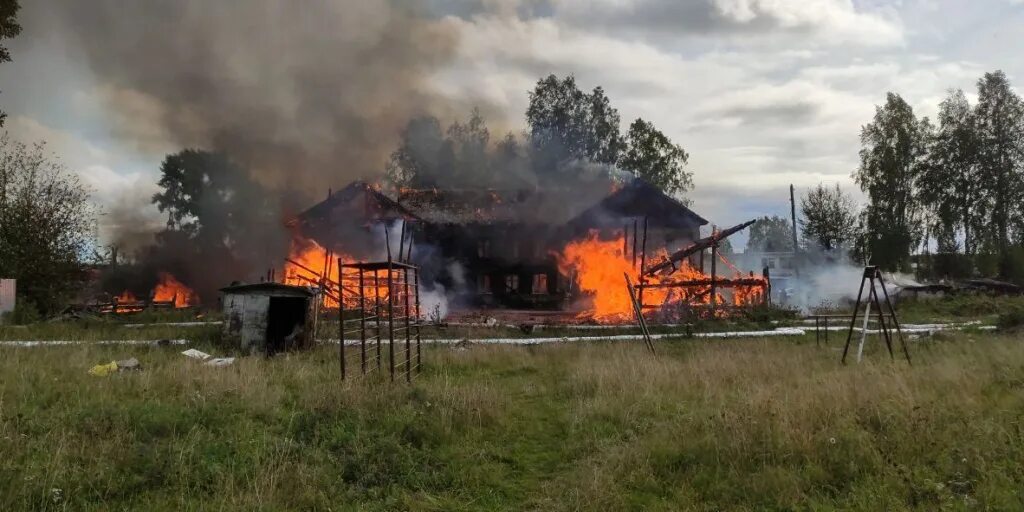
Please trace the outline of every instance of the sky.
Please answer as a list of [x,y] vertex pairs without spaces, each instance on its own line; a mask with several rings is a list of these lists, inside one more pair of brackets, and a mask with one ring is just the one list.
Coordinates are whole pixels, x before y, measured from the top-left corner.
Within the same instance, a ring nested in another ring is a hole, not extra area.
[[[859,132],[889,91],[901,94],[919,114],[932,117],[949,88],[962,88],[973,102],[976,82],[983,72],[1002,69],[1020,92],[1024,83],[1024,1],[872,0],[425,0],[417,8],[436,28],[452,36],[450,53],[416,85],[435,98],[449,99],[456,111],[478,101],[497,126],[521,131],[528,92],[541,76],[574,74],[581,88],[603,87],[622,117],[624,131],[635,117],[650,121],[688,151],[695,189],[688,194],[694,210],[718,226],[729,226],[761,215],[789,215],[789,184],[800,194],[819,183],[837,184],[863,201],[850,176],[858,165]],[[6,42],[15,61],[0,65],[0,107],[9,115],[4,129],[14,138],[31,143],[42,142],[93,190],[93,197],[105,211],[134,211],[139,224],[160,225],[162,218],[149,203],[164,155],[182,148],[182,142],[154,123],[132,123],[132,133],[126,135],[122,118],[111,114],[111,89],[131,91],[132,84],[117,83],[96,72],[96,66],[83,56],[82,41],[65,38],[60,25],[49,22],[53,12],[34,5],[21,10],[22,36]],[[111,232],[124,215],[103,216],[100,235]],[[341,7],[333,13],[341,18],[354,14]]]

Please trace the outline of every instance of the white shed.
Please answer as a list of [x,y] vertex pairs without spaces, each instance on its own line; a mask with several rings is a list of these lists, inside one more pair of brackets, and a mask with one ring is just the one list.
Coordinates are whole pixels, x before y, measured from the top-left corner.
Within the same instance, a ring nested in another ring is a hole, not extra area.
[[315,335],[313,331],[315,310],[314,291],[310,288],[270,282],[234,285],[219,290],[223,293],[224,335],[226,341],[250,353],[263,353],[272,354],[280,351],[313,346]]

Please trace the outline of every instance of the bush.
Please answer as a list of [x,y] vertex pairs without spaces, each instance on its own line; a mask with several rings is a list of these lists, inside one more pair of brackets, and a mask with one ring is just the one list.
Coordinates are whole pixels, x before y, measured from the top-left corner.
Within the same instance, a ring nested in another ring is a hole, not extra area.
[[1000,329],[1017,329],[1024,326],[1024,307],[1018,307],[1002,313],[998,316],[997,325]]
[[0,320],[0,324],[26,325],[40,321],[42,319],[42,315],[34,303],[29,300],[19,297],[16,302],[15,310],[4,314]]

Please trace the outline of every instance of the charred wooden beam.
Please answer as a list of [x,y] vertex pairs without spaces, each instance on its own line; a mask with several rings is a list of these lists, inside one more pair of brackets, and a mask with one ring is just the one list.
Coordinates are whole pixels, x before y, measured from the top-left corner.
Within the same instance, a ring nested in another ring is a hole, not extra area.
[[703,250],[714,246],[722,240],[748,227],[757,221],[755,219],[729,228],[718,232],[697,241],[689,246],[674,253],[665,260],[644,270],[643,273],[649,276],[653,276],[664,270],[674,267],[676,262],[680,261],[691,255]]
[[[755,287],[767,287],[767,281],[757,278],[737,278],[733,279],[725,278],[717,278],[713,280],[716,288]],[[675,288],[698,287],[706,287],[712,285],[712,279],[696,279],[698,280],[675,281],[643,284],[636,285],[640,288]]]

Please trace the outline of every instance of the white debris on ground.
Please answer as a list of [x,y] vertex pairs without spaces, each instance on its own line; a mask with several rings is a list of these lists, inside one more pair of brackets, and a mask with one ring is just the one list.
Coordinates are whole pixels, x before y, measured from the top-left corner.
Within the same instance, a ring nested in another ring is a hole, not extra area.
[[[61,340],[24,340],[0,341],[0,347],[12,347],[21,348],[72,345],[186,345],[192,343],[184,338],[164,340],[103,340],[99,341]],[[480,338],[471,340],[475,343],[488,344],[507,344],[520,345],[571,342],[610,341],[638,341],[643,339],[642,333],[601,336],[575,336],[520,338]],[[691,334],[693,338],[736,338],[755,337],[800,336],[814,331],[813,327],[781,327],[770,330],[714,332],[699,332]],[[961,330],[972,329],[986,331],[997,330],[995,325],[982,325],[976,321],[971,322],[940,324],[901,324],[901,331],[905,334],[929,334],[939,331]],[[462,342],[467,338],[423,338],[422,344],[450,344]],[[189,349],[181,353],[187,356],[204,361],[214,356],[194,349]],[[651,335],[651,339],[681,338],[688,337],[683,333],[661,333]],[[827,329],[821,326],[819,330],[838,331],[845,331],[849,329],[848,325],[831,325]],[[335,338],[319,341],[328,344],[337,344],[339,340]],[[345,345],[358,345],[360,341],[347,339]],[[868,334],[878,334],[882,331],[868,328]],[[216,365],[225,366],[233,363],[233,358],[217,358],[224,360],[231,359],[231,362]],[[854,327],[854,331],[861,332],[861,327]],[[622,328],[627,328],[632,326],[616,326]],[[188,355],[192,353],[203,356]]]
[[54,346],[79,345],[125,345],[136,346],[149,345],[153,346],[170,345],[186,345],[192,342],[186,339],[161,339],[159,340],[97,340],[93,341],[73,340],[18,340],[0,341],[0,347],[11,347],[20,348]]
[[211,355],[196,349],[191,348],[181,352],[181,354],[194,359],[202,360],[206,360],[212,357]]
[[204,361],[204,364],[208,366],[219,367],[225,367],[235,363],[235,357],[226,357],[216,358],[211,355],[196,349],[191,348],[181,352],[181,354],[193,359]]
[[[481,344],[500,344],[523,345],[572,342],[611,341],[639,341],[644,339],[641,333],[631,334],[600,336],[572,336],[529,338],[473,338],[471,342]],[[690,338],[740,338],[759,337],[800,336],[813,332],[813,328],[780,327],[772,330],[747,331],[707,332],[694,332]],[[923,334],[943,330],[961,330],[965,329],[996,330],[995,326],[977,324],[972,322],[963,324],[932,324],[912,325],[902,329],[903,334]],[[453,344],[463,342],[468,338],[431,339],[423,338],[422,344]],[[655,340],[671,338],[684,338],[688,335],[681,333],[661,333],[651,335],[651,339]],[[347,346],[359,345],[359,340],[345,340]],[[827,330],[847,330],[849,326],[831,327]],[[323,343],[337,344],[339,339],[327,339]],[[877,334],[881,331],[868,329],[868,334]],[[382,344],[389,344],[385,339]],[[853,329],[859,333],[860,328]]]
[[154,323],[137,323],[123,324],[122,327],[129,328],[140,328],[161,326],[172,327],[196,327],[218,325],[222,325],[223,321],[196,321],[192,322],[176,322]]
[[[573,342],[606,341],[636,341],[643,340],[643,334],[633,334],[598,336],[572,336],[533,338],[473,338],[472,343],[487,344],[503,344],[522,345]],[[757,331],[741,331],[698,333],[693,333],[692,337],[699,338],[729,338],[752,337],[793,336],[805,335],[807,331],[797,328],[785,327],[771,330]],[[426,338],[421,340],[423,344],[455,344],[464,342],[467,338],[452,338],[446,339]],[[687,336],[682,333],[665,333],[661,334],[652,334],[650,339],[681,338]],[[345,345],[359,345],[359,340],[346,340]],[[325,343],[337,344],[339,339],[328,339]]]

